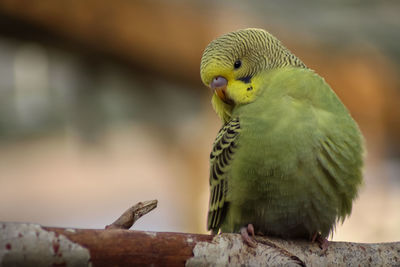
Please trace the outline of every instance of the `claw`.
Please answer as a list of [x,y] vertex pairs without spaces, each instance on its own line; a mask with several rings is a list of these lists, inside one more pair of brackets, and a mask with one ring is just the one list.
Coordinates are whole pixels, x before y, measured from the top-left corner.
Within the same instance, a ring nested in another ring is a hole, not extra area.
[[[255,238],[254,226],[251,224],[250,224],[246,227],[242,227],[240,230],[241,235],[245,243],[249,246],[254,248],[257,247],[257,242],[253,239],[254,238]],[[252,238],[249,236],[249,232],[252,236],[253,238]]]
[[312,237],[311,242],[314,243],[315,242],[317,237],[319,234],[317,231]]
[[311,241],[314,243],[314,242],[318,242],[319,246],[322,250],[322,251],[324,254],[327,250],[329,246],[329,242],[326,238],[322,237],[319,233],[315,233],[313,236]]
[[247,229],[248,233],[250,233],[251,234],[254,239],[255,237],[255,233],[254,226],[252,224],[248,224]]

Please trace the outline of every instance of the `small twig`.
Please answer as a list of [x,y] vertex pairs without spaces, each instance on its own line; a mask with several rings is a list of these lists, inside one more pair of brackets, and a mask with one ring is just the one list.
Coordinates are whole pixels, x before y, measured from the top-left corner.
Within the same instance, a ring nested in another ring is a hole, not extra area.
[[157,207],[158,200],[151,200],[149,201],[140,202],[133,206],[127,210],[115,221],[111,224],[106,226],[105,229],[109,230],[110,229],[128,229],[132,227],[132,226],[139,218],[148,213]]

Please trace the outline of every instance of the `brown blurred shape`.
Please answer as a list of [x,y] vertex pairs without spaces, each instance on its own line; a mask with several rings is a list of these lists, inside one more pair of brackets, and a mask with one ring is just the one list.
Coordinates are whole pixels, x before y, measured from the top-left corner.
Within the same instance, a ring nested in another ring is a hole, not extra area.
[[[73,1],[62,0],[58,1],[45,0],[33,2],[21,0],[5,0],[0,2],[0,12],[41,27],[62,38],[83,45],[89,49],[112,54],[147,70],[194,84],[200,84],[199,73],[199,63],[203,49],[209,41],[221,33],[221,29],[230,29],[235,24],[233,18],[239,18],[245,24],[254,20],[251,16],[234,9],[229,11],[214,9],[207,5],[203,6],[195,2],[180,3],[173,1],[139,1],[117,0],[112,2],[103,0]],[[387,130],[392,132],[396,140],[400,144],[400,110],[398,103],[400,99],[398,74],[391,60],[374,48],[359,51],[357,47],[350,50],[336,49],[333,54],[322,46],[298,43],[296,53],[312,68],[325,77],[352,112],[360,124],[362,129],[381,140],[377,146],[381,146]],[[292,40],[284,40],[289,48],[294,36]],[[312,41],[318,44],[318,39]],[[224,20],[218,19],[222,16]]]
[[[228,11],[190,1],[182,5],[174,1],[135,1],[123,0],[107,1],[103,0],[71,1],[64,0],[56,1],[44,0],[32,2],[24,0],[2,0],[0,4],[0,13],[25,22],[27,27],[36,26],[63,40],[102,54],[110,54],[136,66],[154,75],[172,78],[188,84],[188,89],[200,86],[199,65],[202,52],[209,41],[225,31],[247,27],[254,19],[251,15],[232,9]],[[251,26],[263,27],[276,35],[280,39],[281,34],[288,37],[283,42],[311,68],[324,77],[343,101],[359,124],[367,140],[369,162],[378,165],[384,160],[389,134],[400,148],[400,90],[399,71],[392,60],[376,47],[364,45],[349,47],[325,47],[319,39],[312,40],[305,34],[292,35],[286,28],[271,28],[263,17],[263,22]],[[204,222],[200,221],[197,225],[193,226],[205,212],[198,212],[193,206],[193,192],[199,193],[199,188],[205,190],[207,174],[204,168],[207,158],[198,155],[205,155],[206,144],[183,140],[180,145],[166,149],[165,155],[185,158],[185,165],[178,161],[172,171],[184,173],[182,169],[187,168],[187,172],[194,176],[171,179],[169,183],[174,190],[185,189],[182,197],[177,194],[170,194],[164,198],[173,199],[180,213],[186,217],[186,229],[204,231]],[[214,133],[206,132],[214,127],[212,119],[216,115],[206,113],[200,122],[201,132],[197,138],[206,134],[207,145],[211,146]],[[371,177],[379,182],[386,185],[381,171],[384,167],[380,167]],[[119,150],[118,160],[113,161],[115,169],[123,169],[116,162],[123,162],[123,156]],[[160,172],[154,176],[161,175],[157,183],[167,177],[166,173]],[[379,194],[370,194],[372,201],[381,199]],[[363,214],[370,212],[370,203],[367,203]],[[86,172],[95,174],[98,170],[97,166]],[[124,158],[130,164],[123,165],[127,170],[131,170],[130,161]],[[105,173],[104,181],[108,179],[109,174]],[[379,205],[375,210],[384,211]],[[124,186],[128,188],[128,182],[124,180]],[[105,172],[105,163],[100,171]],[[104,191],[109,191],[108,187],[104,186]],[[127,139],[115,138],[125,142]],[[388,204],[383,201],[382,208]],[[127,154],[130,158],[136,154]],[[207,204],[204,200],[204,210]],[[363,216],[359,221],[364,222]]]
[[126,0],[106,1],[102,0],[98,1],[91,0],[85,1],[55,1],[45,0],[32,2],[21,0],[6,0],[0,2],[0,12],[12,17],[20,19],[32,24],[43,28],[59,37],[71,40],[92,49],[113,54],[137,65],[184,80],[199,80],[199,63],[202,52],[207,42],[211,39],[210,32],[206,24],[202,23],[201,15],[198,11],[198,7],[187,5],[183,6],[174,2],[152,1],[130,1]]

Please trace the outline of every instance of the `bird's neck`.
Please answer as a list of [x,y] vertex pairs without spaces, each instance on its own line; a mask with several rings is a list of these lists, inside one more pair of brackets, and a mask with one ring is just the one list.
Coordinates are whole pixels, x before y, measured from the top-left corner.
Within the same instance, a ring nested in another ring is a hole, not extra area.
[[215,111],[224,124],[230,120],[233,108],[233,106],[225,103],[215,94],[214,94],[212,98],[212,105]]

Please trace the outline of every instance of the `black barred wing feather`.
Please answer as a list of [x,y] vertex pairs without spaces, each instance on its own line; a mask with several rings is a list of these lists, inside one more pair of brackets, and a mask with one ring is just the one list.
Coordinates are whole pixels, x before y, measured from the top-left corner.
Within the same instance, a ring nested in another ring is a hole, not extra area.
[[213,149],[210,155],[210,196],[208,216],[208,230],[211,230],[216,233],[219,229],[224,218],[229,204],[226,198],[229,181],[230,162],[231,162],[237,147],[237,141],[240,131],[240,126],[239,119],[237,118],[226,123],[220,130],[213,145]]

